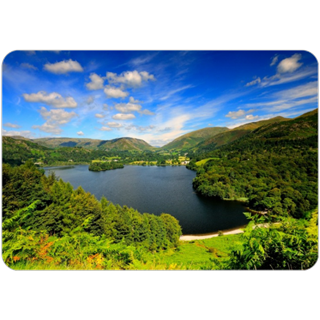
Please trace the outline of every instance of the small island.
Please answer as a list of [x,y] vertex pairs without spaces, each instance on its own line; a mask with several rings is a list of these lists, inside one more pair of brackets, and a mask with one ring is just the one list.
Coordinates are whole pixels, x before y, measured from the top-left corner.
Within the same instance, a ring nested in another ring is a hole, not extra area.
[[99,172],[102,171],[111,170],[115,169],[124,168],[124,166],[122,163],[115,161],[94,161],[96,162],[91,162],[88,169],[91,171]]

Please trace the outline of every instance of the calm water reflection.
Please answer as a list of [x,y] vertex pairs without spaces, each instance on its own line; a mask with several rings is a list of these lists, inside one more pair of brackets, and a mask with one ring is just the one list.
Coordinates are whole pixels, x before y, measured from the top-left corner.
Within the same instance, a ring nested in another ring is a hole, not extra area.
[[115,204],[126,205],[134,208],[142,213],[146,212],[158,215],[162,213],[169,213],[178,219],[182,228],[184,234],[191,234],[206,233],[240,226],[248,222],[243,214],[244,208],[240,203],[209,198],[205,198],[196,194],[192,187],[192,179],[196,176],[195,172],[187,169],[183,166],[179,167],[161,167],[153,166],[149,167],[135,166],[127,166],[123,169],[119,169],[100,172],[90,172],[87,165],[78,165],[71,167],[57,167],[45,168],[47,176],[51,170],[66,182],[70,182],[74,189],[81,185],[84,190],[96,195],[97,200],[104,196]]

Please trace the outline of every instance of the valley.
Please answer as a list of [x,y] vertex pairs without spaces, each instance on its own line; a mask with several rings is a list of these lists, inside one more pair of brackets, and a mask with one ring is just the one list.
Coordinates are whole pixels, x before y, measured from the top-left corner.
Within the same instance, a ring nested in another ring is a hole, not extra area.
[[[226,128],[208,128],[188,133],[160,148],[155,148],[140,139],[124,138],[109,140],[74,139],[64,138],[29,139],[18,137],[2,137],[3,161],[3,229],[4,259],[10,267],[19,269],[46,268],[57,268],[80,269],[84,268],[101,269],[145,269],[223,269],[280,268],[283,258],[293,268],[308,268],[313,265],[317,256],[317,238],[314,231],[317,227],[318,185],[318,109],[293,119],[276,118],[252,123],[230,130]],[[216,209],[219,200],[228,205],[230,200],[239,200],[245,207],[238,213],[244,218],[233,227],[247,225],[242,235],[224,233],[231,225],[210,227],[211,223],[224,217],[228,222],[237,221],[227,215],[235,211],[231,207],[223,213]],[[304,250],[304,257],[286,256],[285,252],[271,262],[265,253],[255,261],[256,250],[248,245],[255,239],[266,252],[272,252],[281,244],[293,250]],[[56,251],[52,245],[63,250],[62,241],[72,249],[74,241],[85,239],[83,250],[88,250],[88,243],[92,246],[84,260],[79,261],[70,257],[78,251]],[[213,204],[212,210],[220,213],[215,217],[196,216],[201,212],[188,203],[194,192],[195,199],[201,196],[206,205]],[[190,240],[183,244],[179,239],[184,229],[189,234],[218,232],[215,239]],[[166,170],[167,178],[163,178],[163,190],[147,184],[156,178],[146,172],[156,166],[155,170]],[[168,190],[170,178],[176,171],[174,167],[182,172],[197,174]],[[134,173],[138,168],[132,167],[132,178],[141,178],[141,188],[133,193],[132,182],[126,183],[129,165],[140,166],[141,173]],[[79,170],[74,177],[84,177],[83,182],[74,183],[66,175],[80,164],[85,171],[79,175]],[[140,197],[150,199],[149,207],[135,203]],[[110,186],[99,187],[97,174],[105,181],[110,181]],[[191,195],[183,192],[184,200],[176,197],[184,187],[190,188]],[[187,226],[183,221],[187,208],[192,209],[188,214],[192,222]],[[48,166],[68,165],[69,170],[56,171]],[[19,241],[24,243],[20,250],[13,249],[12,241]],[[162,198],[155,209],[155,196],[158,190]],[[197,230],[193,227],[199,222],[210,228]],[[186,209],[182,209],[180,218],[175,212],[183,204],[187,204]],[[170,203],[172,194],[177,200],[177,209]],[[24,253],[25,246],[33,247],[33,253]],[[38,255],[43,245],[47,248],[44,256]],[[135,252],[131,259],[125,258],[126,252]],[[51,174],[45,176],[42,167],[47,167]],[[100,193],[85,185],[89,181]],[[122,168],[124,175],[121,179],[119,172],[116,168]],[[144,188],[151,192],[148,196],[144,195]],[[91,178],[85,178],[91,167]],[[262,217],[252,212],[265,212]],[[140,214],[139,210],[156,214]],[[108,189],[110,194],[100,192]],[[129,195],[133,202],[127,198],[123,195]],[[182,230],[178,220],[182,220]],[[120,183],[118,192],[115,186]],[[109,180],[112,174],[114,181]],[[117,260],[119,255],[124,257]],[[64,181],[71,181],[72,185]]]

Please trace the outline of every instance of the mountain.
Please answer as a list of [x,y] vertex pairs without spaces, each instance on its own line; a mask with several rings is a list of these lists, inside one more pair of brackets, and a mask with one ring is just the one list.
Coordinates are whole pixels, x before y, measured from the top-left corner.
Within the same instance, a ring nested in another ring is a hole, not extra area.
[[221,146],[228,144],[242,137],[256,129],[263,126],[274,123],[291,120],[291,119],[286,118],[278,116],[274,118],[266,120],[263,120],[242,125],[231,130],[220,133],[201,142],[193,148],[193,150],[200,153],[209,151]]
[[174,150],[185,151],[195,146],[201,142],[220,133],[230,130],[228,128],[224,127],[208,127],[210,128],[206,128],[190,132],[177,138],[171,142],[162,147],[161,149],[168,150]]
[[45,155],[50,149],[33,142],[26,138],[22,137],[14,136],[16,137],[12,137],[2,136],[2,155],[3,163],[9,163],[13,165],[20,165],[24,161],[31,159],[36,159],[44,157]]
[[153,151],[155,148],[150,145],[143,140],[134,138],[125,137],[109,140],[104,140],[81,138],[43,138],[35,139],[32,141],[44,146],[52,148],[65,147],[82,147],[86,149],[92,150],[115,151],[126,151],[124,150],[133,151],[143,151],[148,150]]
[[97,147],[101,150],[112,151],[110,150],[117,151],[126,151],[124,150],[133,151],[147,151],[145,150],[153,151],[157,148],[153,147],[143,140],[135,138],[125,137],[121,138],[111,140],[101,141]]

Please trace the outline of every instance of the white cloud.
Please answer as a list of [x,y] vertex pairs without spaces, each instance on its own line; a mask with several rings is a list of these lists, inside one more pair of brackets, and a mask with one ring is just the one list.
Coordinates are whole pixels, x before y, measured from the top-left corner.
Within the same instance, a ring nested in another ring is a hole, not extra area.
[[108,127],[103,126],[103,127],[98,130],[102,131],[111,131],[112,129]]
[[272,60],[272,61],[270,65],[271,66],[275,65],[278,61],[279,56],[277,55],[275,55]]
[[280,97],[283,99],[294,99],[306,97],[310,96],[314,96],[318,95],[318,83],[317,81],[313,81],[290,89],[279,91],[274,95]]
[[[295,108],[304,105],[308,105],[313,104],[317,107],[316,105],[318,101],[318,82],[316,81],[311,82],[284,90],[278,91],[268,96],[269,101],[263,101],[256,103],[245,104],[245,108],[259,107],[263,110],[269,112],[278,112],[283,110]],[[250,110],[245,113],[249,113],[252,111]]]
[[59,62],[51,64],[52,63],[48,63],[44,65],[44,70],[57,74],[65,74],[69,72],[82,72],[83,70],[82,66],[76,61],[69,59],[70,60],[66,60]]
[[[138,104],[129,102],[127,103],[119,103],[114,106],[116,110],[121,111],[119,112],[124,113],[139,112],[140,114],[149,115],[154,115],[154,113],[146,109],[142,110],[142,106]],[[132,100],[130,101],[136,101],[134,100],[130,99]]]
[[138,111],[140,111],[142,107],[141,105],[132,103],[128,102],[130,103],[119,103],[115,105],[115,109],[121,112],[122,113],[128,113]]
[[86,85],[87,89],[92,90],[98,90],[103,88],[104,79],[96,74],[95,73],[91,73],[89,77],[91,81],[92,82],[86,83]]
[[42,131],[49,133],[55,134],[59,134],[63,131],[60,127],[60,126],[68,123],[73,118],[77,116],[78,115],[74,112],[68,112],[62,109],[58,109],[48,110],[44,107],[40,107],[42,108],[39,110],[40,115],[41,113],[42,118],[46,120],[46,122],[42,125],[41,126],[37,125],[32,126],[32,128],[41,130]]
[[72,97],[68,97],[64,98],[58,93],[54,92],[48,94],[44,91],[39,91],[38,93],[26,94],[22,95],[27,102],[37,102],[44,103],[47,105],[52,106],[58,108],[73,108],[77,107],[77,103],[76,102]]
[[60,124],[64,124],[68,123],[71,119],[77,116],[78,115],[74,112],[68,112],[62,109],[53,109],[49,111],[45,107],[41,107],[40,111],[39,111],[41,115],[44,119],[49,121],[52,122]]
[[131,125],[125,127],[126,130],[129,130],[134,129],[139,132],[141,132],[150,131],[154,129],[155,127],[154,125],[144,126],[139,126],[131,124]]
[[37,129],[39,129],[41,131],[58,135],[59,134],[63,131],[59,126],[55,124],[51,124],[47,122],[45,122],[42,126],[36,125],[32,126],[32,128]]
[[77,134],[81,136],[82,135],[83,135],[85,134],[81,131],[78,131]]
[[259,76],[258,78],[246,84],[246,86],[250,86],[261,83],[261,80]]
[[129,93],[124,91],[119,88],[108,86],[106,87],[105,87],[104,91],[108,98],[123,98],[127,97]]
[[33,137],[33,133],[30,131],[8,131],[4,129],[2,129],[2,135],[5,136],[22,136],[28,138],[29,138]]
[[149,111],[151,110],[145,109],[138,112],[141,114],[148,115],[153,115],[156,113]]
[[280,74],[289,72],[289,73],[293,72],[299,68],[299,67],[303,64],[298,62],[301,58],[301,54],[294,54],[292,57],[284,59],[278,64],[277,68],[277,72]]
[[139,103],[140,101],[139,100],[135,100],[132,96],[129,98],[129,102],[132,103]]
[[119,114],[115,114],[115,115],[111,117],[115,120],[125,120],[134,119],[135,117],[135,115],[133,114],[129,114],[117,113]]
[[190,88],[194,87],[192,85],[188,85],[186,86],[185,86],[172,90],[168,92],[167,92],[165,96],[160,98],[161,101],[162,99],[162,101],[167,99],[176,93],[180,92],[189,88]]
[[95,117],[98,118],[103,118],[106,116],[102,114],[97,114],[99,113],[95,114]]
[[3,125],[3,126],[13,128],[20,128],[21,126],[16,124],[6,123],[4,124]]
[[108,104],[104,103],[103,105],[103,109],[106,110],[108,110],[109,107]]
[[88,104],[92,104],[90,103],[94,102],[94,97],[93,96],[89,96],[86,100],[87,105]]
[[255,120],[259,118],[259,116],[248,115],[244,118],[247,120]]
[[38,68],[31,64],[27,63],[21,63],[21,67],[28,69],[37,70]]
[[122,126],[122,124],[114,122],[107,122],[106,125],[110,127],[117,128],[123,127]]
[[117,84],[122,84],[128,87],[132,87],[134,88],[139,87],[142,85],[143,81],[146,82],[149,80],[155,80],[155,77],[151,74],[145,71],[139,72],[135,70],[133,71],[128,71],[124,72],[119,75],[115,74],[117,73],[107,72],[106,77],[106,79],[110,82],[108,83]]
[[232,119],[237,119],[242,117],[247,113],[243,110],[238,110],[240,111],[229,111],[229,112],[226,116],[226,117],[230,117]]

